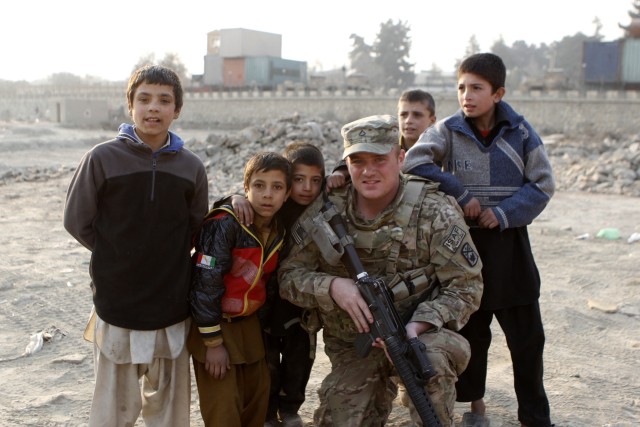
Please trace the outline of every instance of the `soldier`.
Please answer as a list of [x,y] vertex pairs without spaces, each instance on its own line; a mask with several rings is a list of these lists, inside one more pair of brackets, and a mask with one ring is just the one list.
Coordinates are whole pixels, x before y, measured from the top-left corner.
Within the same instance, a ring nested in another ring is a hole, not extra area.
[[[436,371],[426,387],[443,425],[453,425],[456,377],[465,369],[470,356],[469,344],[457,332],[478,307],[482,292],[481,263],[460,210],[455,200],[438,191],[436,183],[421,178],[400,174],[405,152],[398,144],[398,123],[394,116],[385,115],[364,118],[343,126],[344,153],[353,183],[332,191],[329,197],[345,219],[349,234],[354,238],[357,251],[369,275],[383,278],[392,291],[399,314],[409,321],[406,326],[407,337],[418,337],[427,346],[427,355]],[[318,309],[324,327],[323,340],[332,368],[319,389],[320,404],[314,415],[314,426],[379,426],[386,423],[398,388],[391,379],[395,371],[383,352],[375,348],[364,360],[357,355],[353,344],[357,333],[367,332],[373,319],[369,309],[339,258],[332,255],[315,227],[323,200],[320,196],[301,216],[291,232],[295,243],[279,270],[281,296],[300,306]],[[411,405],[411,418],[420,426],[419,418]]]

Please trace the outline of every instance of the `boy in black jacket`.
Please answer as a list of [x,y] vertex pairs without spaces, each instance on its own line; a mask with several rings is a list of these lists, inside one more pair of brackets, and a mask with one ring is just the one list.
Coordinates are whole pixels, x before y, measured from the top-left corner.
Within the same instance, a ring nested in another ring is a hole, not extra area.
[[[179,114],[183,104],[183,92],[178,76],[172,70],[159,66],[145,66],[131,76],[127,91],[128,108],[134,124],[121,124],[117,138],[93,147],[82,159],[69,186],[64,214],[64,226],[71,235],[91,252],[90,272],[94,307],[84,338],[94,343],[95,373],[96,383],[88,426],[109,426],[134,425],[141,411],[146,425],[189,425],[190,385],[189,358],[185,343],[189,326],[189,306],[187,300],[190,283],[192,237],[200,225],[208,204],[208,184],[204,165],[198,157],[186,149],[182,140],[168,129]],[[138,382],[142,377],[142,391]]]
[[229,207],[214,208],[208,214],[196,241],[190,300],[193,318],[197,328],[193,327],[189,340],[189,349],[192,353],[194,370],[198,387],[201,413],[207,427],[241,426],[246,427],[262,427],[266,416],[269,387],[269,374],[258,312],[266,301],[268,279],[277,266],[284,238],[284,228],[276,216],[289,194],[291,186],[290,164],[287,159],[276,153],[269,152],[255,154],[247,163],[244,173],[244,190],[255,221],[249,226],[243,225]]

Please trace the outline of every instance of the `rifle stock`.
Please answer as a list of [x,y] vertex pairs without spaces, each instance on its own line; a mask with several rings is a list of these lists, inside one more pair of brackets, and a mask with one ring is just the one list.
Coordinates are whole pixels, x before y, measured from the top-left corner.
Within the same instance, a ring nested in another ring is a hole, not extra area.
[[429,379],[435,372],[425,353],[425,345],[416,338],[407,339],[405,327],[393,303],[393,295],[382,279],[375,279],[369,276],[364,268],[353,243],[346,243],[347,231],[345,223],[333,204],[325,197],[325,203],[322,209],[324,214],[332,214],[328,222],[340,241],[344,249],[344,253],[341,259],[353,279],[373,315],[374,321],[370,326],[370,334],[358,334],[355,343],[356,352],[362,357],[366,357],[369,353],[376,338],[380,338],[384,341],[387,353],[404,385],[409,396],[424,425],[431,427],[442,427],[431,400],[425,390],[425,386]]

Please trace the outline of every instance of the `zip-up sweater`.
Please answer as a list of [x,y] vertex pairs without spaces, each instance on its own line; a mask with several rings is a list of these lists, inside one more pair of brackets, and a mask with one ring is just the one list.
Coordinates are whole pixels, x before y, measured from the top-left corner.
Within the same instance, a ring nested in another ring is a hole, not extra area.
[[93,300],[98,316],[109,324],[128,329],[141,330],[161,329],[184,320],[189,316],[190,255],[193,235],[200,225],[208,207],[208,184],[204,165],[196,155],[183,147],[184,143],[176,134],[169,132],[169,144],[155,153],[138,139],[132,125],[122,124],[117,138],[97,145],[83,157],[71,181],[68,191],[64,215],[64,226],[70,234],[91,251],[90,275],[92,280]]
[[192,316],[205,343],[210,346],[219,345],[222,341],[221,322],[239,320],[256,312],[266,302],[267,284],[270,276],[276,269],[285,234],[281,225],[277,223],[276,237],[265,247],[261,242],[253,225],[247,227],[241,224],[230,207],[224,206],[211,210],[207,215],[197,238],[193,258],[192,290],[190,296]]
[[551,166],[541,139],[528,122],[505,102],[501,101],[496,106],[496,123],[505,122],[488,146],[484,145],[475,135],[462,110],[440,121],[425,131],[417,142],[407,153],[403,167],[404,172],[421,176],[440,183],[440,189],[447,194],[455,197],[462,208],[475,196],[483,209],[491,208],[499,222],[501,230],[529,225],[541,213],[553,195],[555,187]]

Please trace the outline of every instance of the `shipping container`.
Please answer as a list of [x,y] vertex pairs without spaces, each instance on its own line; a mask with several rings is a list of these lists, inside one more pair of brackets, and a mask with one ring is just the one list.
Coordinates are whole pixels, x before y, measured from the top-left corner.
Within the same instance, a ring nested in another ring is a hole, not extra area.
[[204,85],[218,87],[222,87],[224,83],[223,76],[223,58],[217,55],[211,55],[209,54],[204,57],[204,70],[203,81]]
[[[248,57],[240,59],[236,58],[235,59],[225,58],[225,64],[242,60],[244,69],[243,80],[237,79],[234,80],[225,78],[225,87],[242,86],[249,88],[271,89],[275,89],[280,85],[285,85],[293,84],[306,86],[307,78],[307,66],[305,62],[289,60],[278,58],[264,56],[262,57]],[[230,67],[225,66],[225,76],[230,73]],[[239,75],[238,71],[234,72]]]
[[270,77],[270,57],[264,56],[260,57],[249,57],[245,58],[245,81],[246,85],[252,88],[270,88],[272,84]]
[[609,42],[584,42],[583,48],[584,82],[588,84],[608,85],[620,83],[621,42],[621,40]]
[[625,39],[622,51],[622,58],[621,77],[623,85],[631,85],[640,84],[640,39]]
[[585,42],[583,46],[584,84],[611,89],[640,89],[640,39],[627,38],[611,42]]
[[303,85],[307,85],[307,62],[291,60],[280,58],[271,58],[271,83],[276,86],[289,83],[299,83]]
[[240,88],[246,86],[245,79],[245,58],[224,58],[223,63],[223,83],[224,87],[229,88]]
[[216,55],[226,58],[236,58],[241,57],[264,56],[281,57],[282,45],[282,36],[277,34],[240,28],[235,28],[231,29],[222,29],[211,32],[207,34],[207,54]]

